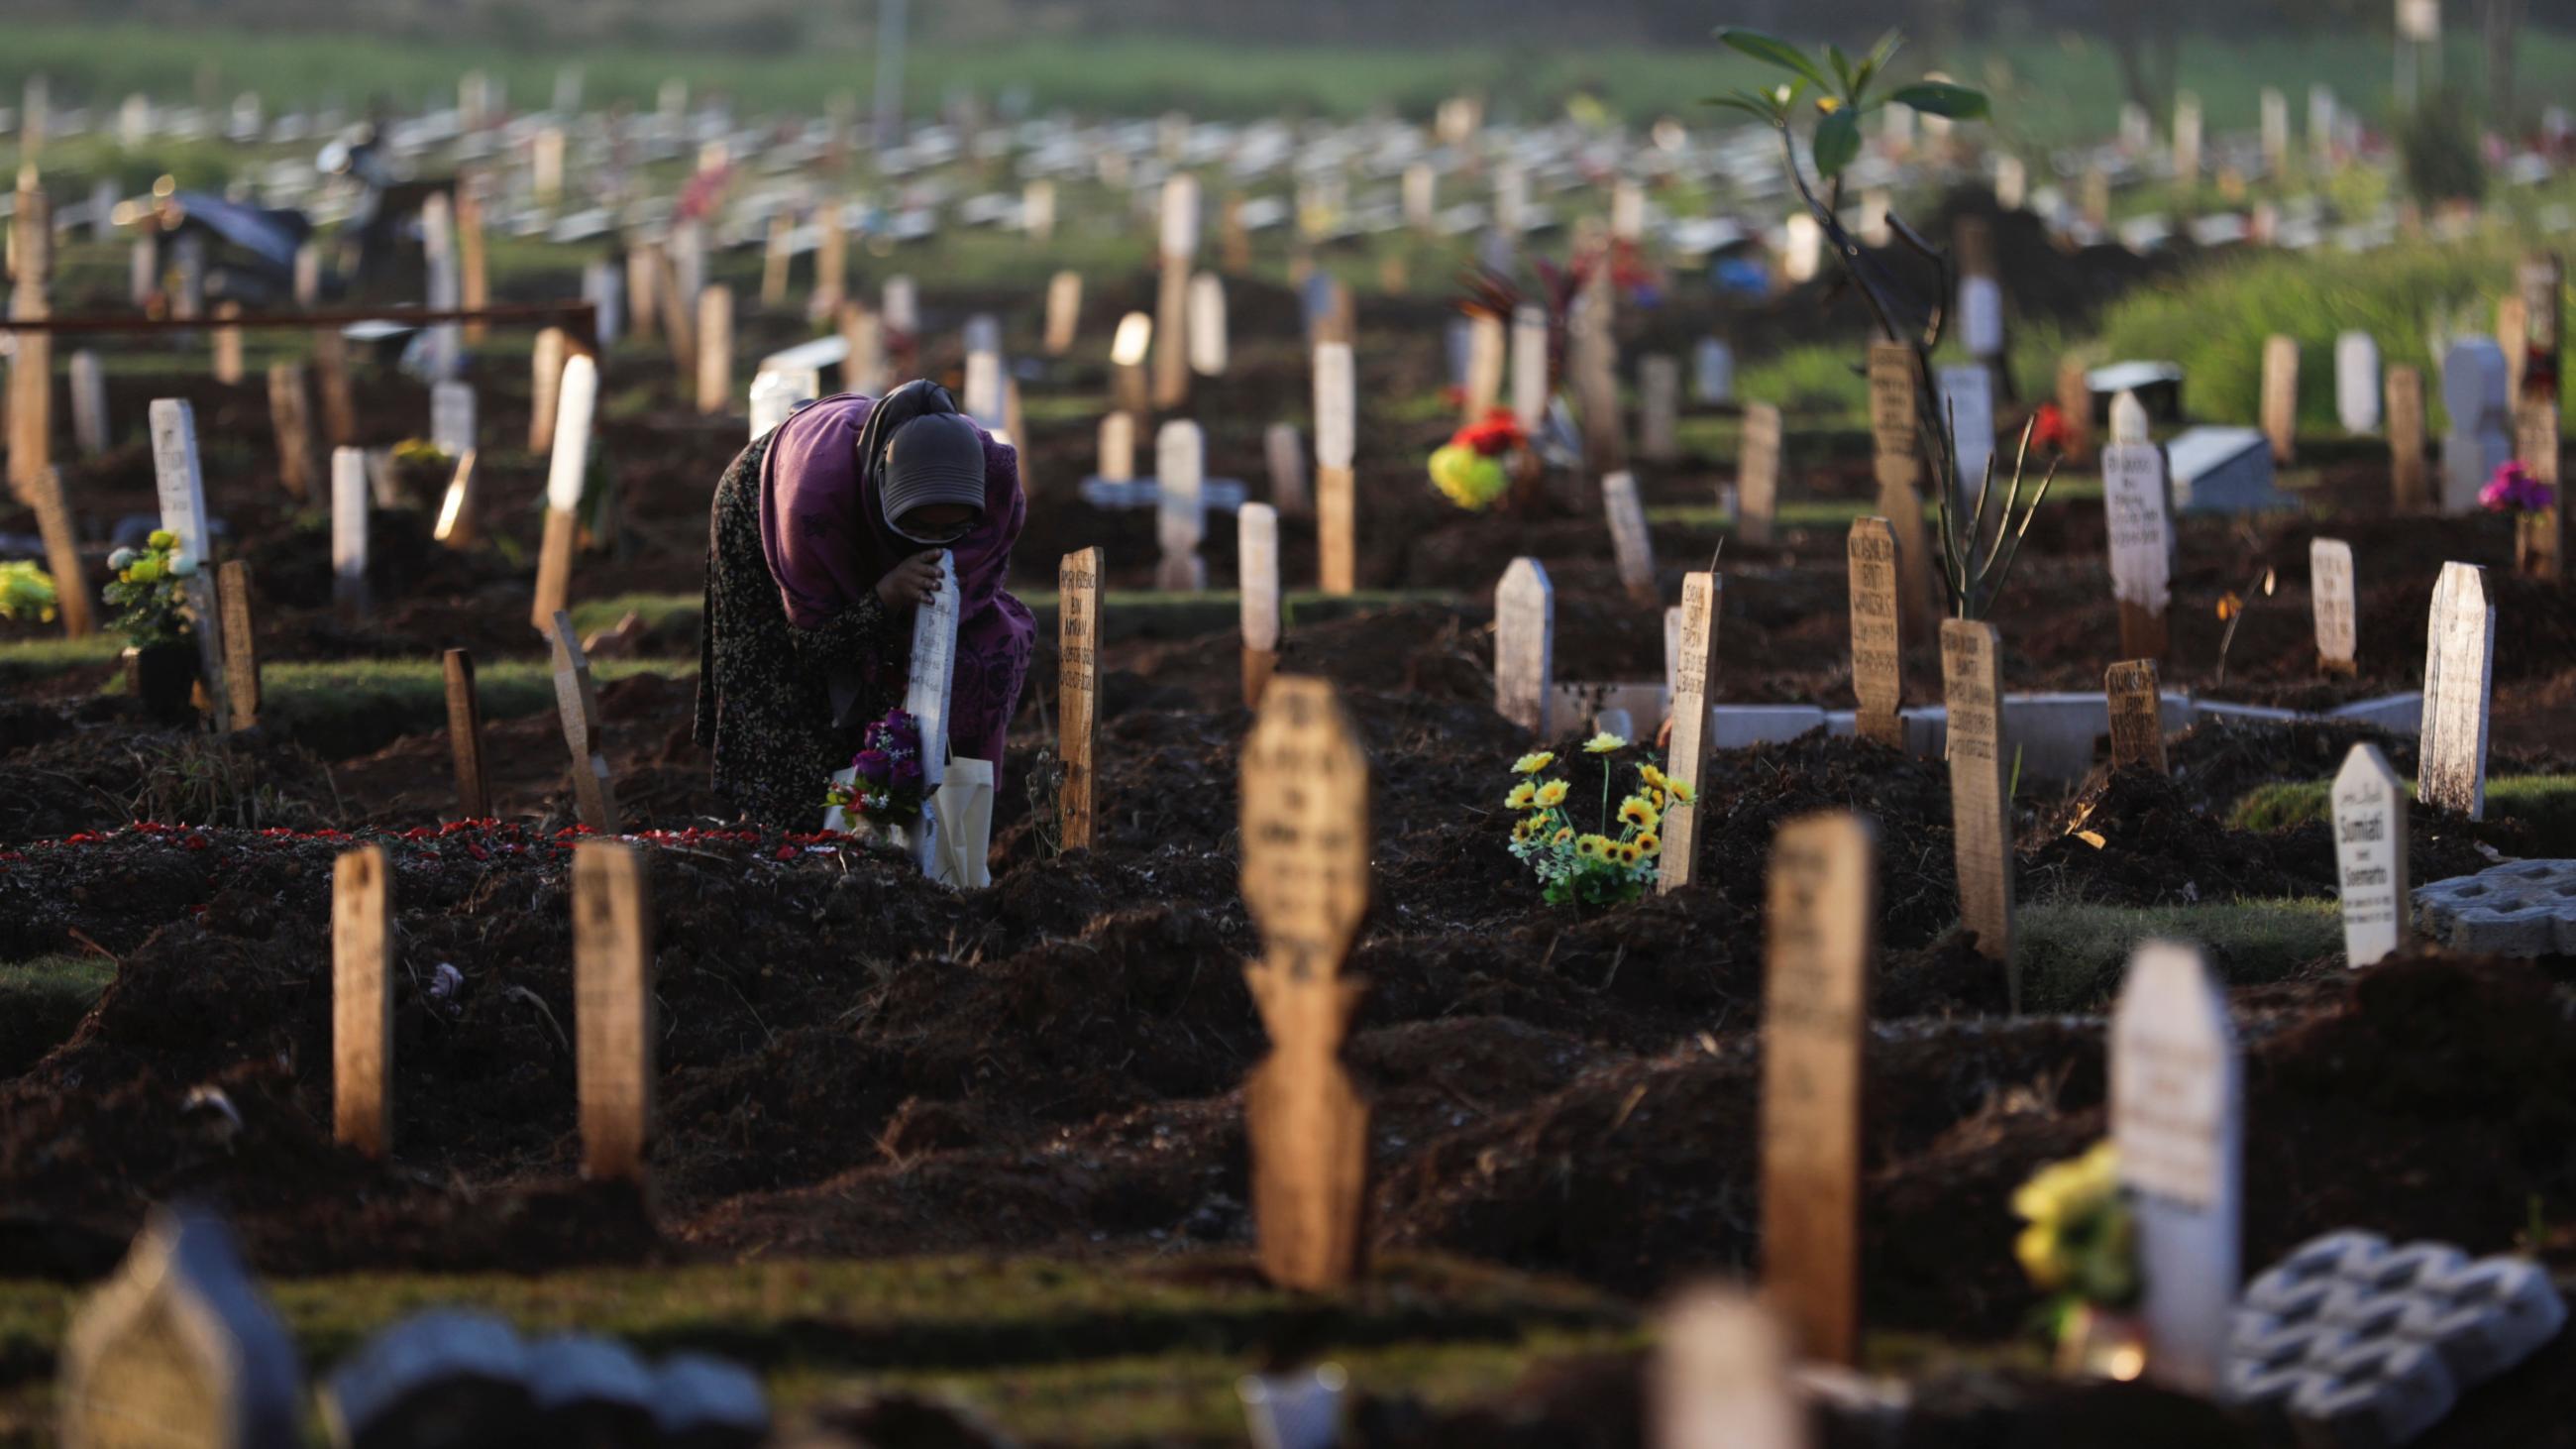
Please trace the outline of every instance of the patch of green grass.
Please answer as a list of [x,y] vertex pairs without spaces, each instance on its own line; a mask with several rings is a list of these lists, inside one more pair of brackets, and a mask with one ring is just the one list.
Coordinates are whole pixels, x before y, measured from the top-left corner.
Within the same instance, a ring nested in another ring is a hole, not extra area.
[[115,662],[124,647],[124,639],[113,634],[98,633],[82,638],[51,637],[0,643],[0,683],[21,683]]
[[[1853,520],[1876,512],[1873,500],[1850,498],[1800,498],[1781,501],[1776,510],[1775,523],[1780,528],[1846,529]],[[1698,529],[1731,529],[1735,522],[1730,510],[1711,504],[1663,506],[1647,509],[1649,524]],[[2100,504],[2103,489],[2098,475],[2060,475],[2049,492],[2046,506],[2052,508],[2080,503]]]
[[115,977],[115,962],[100,955],[53,954],[16,962],[0,962],[0,1076],[16,1074],[69,1036]]
[[657,631],[676,624],[694,630],[703,610],[703,593],[631,593],[577,603],[569,610],[576,633],[585,637],[596,631],[616,628],[630,612],[636,615],[643,627]]
[[[280,662],[262,668],[261,726],[306,745],[326,758],[345,758],[371,751],[403,735],[443,728],[446,720],[443,667],[436,657]],[[552,711],[556,706],[550,664],[541,660],[500,660],[477,664],[477,691],[485,719],[503,719]],[[694,676],[696,660],[615,659],[592,662],[593,680],[602,685],[638,675]]]
[[[538,1276],[353,1274],[265,1284],[308,1366],[322,1371],[395,1317],[437,1304],[489,1309],[531,1334],[570,1329],[620,1336],[648,1356],[688,1349],[722,1354],[761,1372],[781,1409],[885,1386],[940,1390],[973,1406],[1016,1434],[1053,1442],[1240,1442],[1242,1416],[1232,1386],[1282,1340],[1310,1344],[1372,1389],[1447,1404],[1498,1393],[1539,1356],[1634,1348],[1640,1331],[1629,1307],[1587,1288],[1439,1258],[1388,1259],[1353,1293],[1322,1299],[1267,1288],[1234,1257],[1086,1266],[1020,1258],[778,1262],[655,1269],[577,1269]],[[41,1282],[0,1282],[0,1426],[43,1395],[76,1290]]]
[[2079,903],[2026,903],[2014,917],[2014,966],[2021,976],[2024,1008],[2038,1013],[2100,1010],[2115,996],[2130,957],[2140,942],[2154,936],[2196,943],[2208,950],[2212,966],[2233,986],[2280,980],[2306,963],[2341,950],[2342,934],[2338,905],[2332,900],[2268,900],[2260,901],[2130,909]]
[[[2513,822],[2530,829],[2536,845],[2553,850],[2576,848],[2576,774],[2499,775],[2487,779],[2487,820]],[[2313,822],[2331,822],[2331,781],[2269,783],[2250,792],[2232,805],[2227,818],[2231,828],[2270,832]],[[2402,782],[2411,797],[2415,782]]]

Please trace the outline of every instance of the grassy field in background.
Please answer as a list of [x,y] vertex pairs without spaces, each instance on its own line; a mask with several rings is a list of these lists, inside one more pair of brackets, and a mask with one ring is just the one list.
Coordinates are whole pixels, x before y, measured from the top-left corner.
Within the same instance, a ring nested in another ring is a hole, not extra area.
[[[1206,117],[1426,115],[1444,96],[1486,94],[1495,118],[1554,119],[1572,102],[1632,120],[1711,117],[1699,99],[1769,73],[1714,45],[1658,49],[1467,45],[1439,51],[1226,44],[1210,40],[1133,34],[1098,38],[1037,37],[965,46],[919,43],[908,62],[907,94],[921,110],[961,81],[986,99],[1018,89],[1037,106],[1142,116],[1177,109]],[[762,54],[537,44],[532,36],[477,44],[445,37],[275,34],[220,27],[0,23],[0,84],[12,105],[26,75],[48,75],[59,101],[112,105],[130,92],[219,104],[252,89],[273,105],[453,97],[457,76],[476,68],[495,76],[522,109],[547,104],[559,65],[583,68],[587,101],[650,104],[663,79],[682,76],[698,91],[732,93],[746,110],[820,112],[836,94],[867,104],[874,59],[865,47],[797,46]],[[2069,34],[1909,55],[1900,69],[1939,66],[1996,94],[1996,133],[2007,145],[2037,147],[2108,134],[2122,96],[2114,53],[2102,43]],[[2192,41],[2181,47],[2180,85],[2201,95],[2212,130],[2252,129],[2267,84],[2298,98],[2319,81],[2374,121],[2384,114],[2389,45],[2380,37],[2338,32],[2275,40]],[[2528,29],[2518,55],[2525,76],[2576,71],[2576,37]],[[2476,37],[2455,31],[2442,73],[2467,80],[2481,73]],[[1849,46],[1874,38],[1857,32],[1835,36]]]

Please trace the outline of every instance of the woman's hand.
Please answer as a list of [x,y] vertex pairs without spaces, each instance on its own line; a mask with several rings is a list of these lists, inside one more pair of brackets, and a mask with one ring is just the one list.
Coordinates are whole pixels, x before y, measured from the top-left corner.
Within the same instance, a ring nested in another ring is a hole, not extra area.
[[941,579],[940,559],[943,551],[934,549],[913,556],[896,565],[876,584],[876,593],[881,602],[889,608],[915,607],[936,597]]

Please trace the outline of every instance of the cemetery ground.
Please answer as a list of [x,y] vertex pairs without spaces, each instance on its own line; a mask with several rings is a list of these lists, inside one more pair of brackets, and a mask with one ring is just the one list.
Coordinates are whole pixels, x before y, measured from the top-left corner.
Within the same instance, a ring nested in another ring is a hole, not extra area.
[[[1862,1213],[1865,1362],[1923,1380],[1907,1443],[2231,1443],[2213,1410],[2142,1388],[2051,1384],[2018,1334],[2035,1300],[2012,1256],[2011,1190],[2105,1132],[2104,1013],[2140,933],[2199,939],[2226,980],[2247,1058],[2246,1262],[2343,1225],[2569,1261],[2576,1048],[2563,967],[2411,951],[2364,974],[2343,970],[2330,830],[2302,798],[2366,738],[2409,774],[2414,741],[2354,726],[2202,723],[2170,744],[2172,773],[2019,781],[2011,802],[2025,1014],[1959,933],[1948,777],[1940,761],[1823,734],[1715,753],[1700,787],[1703,885],[1606,912],[1543,907],[1507,854],[1509,764],[1531,741],[1493,711],[1492,592],[1511,559],[1537,557],[1555,580],[1559,680],[1661,682],[1664,621],[1626,593],[1595,511],[1470,519],[1423,487],[1420,460],[1445,434],[1442,286],[1360,300],[1359,594],[1291,594],[1283,668],[1336,683],[1371,759],[1376,903],[1349,970],[1369,987],[1346,1057],[1374,1111],[1371,1281],[1331,1299],[1269,1290],[1252,1270],[1241,1082],[1266,1046],[1240,967],[1260,946],[1238,894],[1239,643],[1233,597],[1154,594],[1154,515],[1081,502],[1110,380],[1094,344],[1024,380],[1030,517],[1014,571],[1050,642],[1056,560],[1104,548],[1097,845],[1059,852],[1045,787],[1058,680],[1043,646],[1002,773],[989,892],[929,889],[911,864],[826,840],[724,829],[689,727],[708,493],[744,426],[698,415],[655,342],[622,342],[604,357],[600,443],[619,506],[573,582],[628,830],[643,833],[655,915],[660,1105],[649,1192],[579,1181],[568,884],[575,811],[543,648],[526,624],[546,461],[530,452],[524,338],[503,331],[479,351],[481,542],[455,551],[428,539],[438,479],[371,519],[372,613],[334,609],[325,518],[281,488],[257,349],[243,385],[212,383],[197,353],[128,348],[107,379],[116,446],[62,467],[76,510],[99,521],[155,511],[147,401],[193,402],[212,510],[257,581],[261,723],[229,743],[144,722],[112,655],[19,629],[0,650],[0,1437],[39,1442],[66,1305],[120,1256],[152,1200],[220,1200],[313,1363],[412,1306],[451,1299],[751,1362],[787,1406],[833,1402],[859,1385],[955,1395],[1024,1436],[1220,1440],[1236,1432],[1235,1373],[1328,1352],[1374,1397],[1367,1442],[1616,1442],[1635,1431],[1649,1308],[1675,1282],[1749,1263],[1758,1221],[1764,874],[1777,824],[1816,809],[1859,810],[1878,832]],[[2393,516],[2384,445],[2305,435],[2291,513],[2180,522],[2166,686],[2307,711],[2418,687],[2433,579],[2444,560],[2509,560],[2506,520]],[[1701,410],[1673,462],[1638,462],[1664,598],[1715,554],[1724,582],[1715,694],[1726,703],[1851,703],[1844,527],[1872,507],[1866,427],[1791,421],[1779,531],[1752,545],[1718,501],[1736,456],[1734,415]],[[2415,878],[2463,875],[2505,856],[2576,856],[2559,721],[2576,695],[2576,602],[2498,567],[2492,819],[2412,813]],[[360,838],[390,851],[396,952],[392,1159],[374,1162],[332,1142],[330,883],[334,856]],[[2097,691],[2118,639],[2099,486],[2069,478],[2042,511],[1996,617],[2009,689]],[[1308,364],[1292,292],[1233,278],[1229,373],[1192,384],[1213,475],[1259,476],[1264,427],[1308,415]],[[2562,1339],[2419,1442],[2447,1446],[2563,1442],[2576,1352]],[[963,318],[996,313],[1013,356],[1039,357],[1030,292],[924,276],[924,374],[955,376]],[[457,824],[438,655],[464,646],[478,659],[495,821]],[[2358,670],[2320,676],[2304,585],[2309,541],[2325,533],[2354,546]],[[420,385],[371,363],[357,375],[361,442],[386,445],[426,430]],[[1092,345],[1154,289],[1133,271],[1092,276],[1081,331]],[[745,305],[741,367],[806,329]],[[1317,577],[1313,523],[1283,521],[1283,578]],[[1908,648],[1906,704],[1939,702],[1939,652]],[[1676,352],[1712,322],[1682,304],[1645,322]],[[1788,332],[1813,304],[1795,296],[1742,327]],[[1233,529],[1209,529],[1208,576],[1234,577]],[[114,257],[71,254],[64,275],[91,278],[114,290]],[[563,295],[567,265],[495,289]],[[2220,667],[2224,592],[2250,600]]]

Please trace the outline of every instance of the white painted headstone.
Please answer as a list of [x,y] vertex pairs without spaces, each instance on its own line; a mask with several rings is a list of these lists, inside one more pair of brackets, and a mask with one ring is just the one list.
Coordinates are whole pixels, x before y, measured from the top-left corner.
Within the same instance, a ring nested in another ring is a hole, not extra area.
[[2145,414],[2132,393],[2122,392],[2111,409],[2115,441],[2103,447],[2100,458],[2114,598],[2161,616],[2169,607],[2174,535],[2163,453],[2147,439]]
[[109,432],[103,372],[98,354],[84,348],[74,353],[70,363],[71,402],[75,443],[82,457],[95,457],[107,450]]
[[361,448],[343,447],[333,450],[331,492],[331,550],[335,603],[345,609],[364,611],[368,603],[368,535],[371,495],[366,456]]
[[613,347],[623,333],[623,305],[625,298],[625,284],[618,263],[598,260],[584,267],[582,295],[594,307],[594,327],[597,340],[602,348]]
[[1220,377],[1227,371],[1229,345],[1226,295],[1222,279],[1216,273],[1203,271],[1193,275],[1186,312],[1190,369],[1201,376]]
[[2406,939],[2410,913],[2407,802],[2401,781],[2375,746],[2362,742],[2353,747],[2332,785],[2332,806],[2347,964],[2354,968],[2371,965],[2394,953]]
[[2310,586],[2317,650],[2322,668],[2350,673],[2357,665],[2357,611],[2353,551],[2348,541],[2319,537],[2312,540],[2310,551]]
[[1156,447],[1157,536],[1161,554],[1157,586],[1166,590],[1195,592],[1205,589],[1205,563],[1198,553],[1205,532],[1204,465],[1204,434],[1195,422],[1177,420],[1165,423],[1157,433]]
[[1544,741],[1552,735],[1554,602],[1552,588],[1544,566],[1536,559],[1524,557],[1514,559],[1498,585],[1495,598],[1495,668],[1497,713]]
[[151,402],[148,412],[153,444],[157,494],[162,527],[178,536],[181,556],[202,567],[210,562],[208,517],[191,403],[184,400],[161,399]]
[[1265,431],[1265,453],[1271,485],[1271,501],[1281,513],[1298,517],[1310,511],[1311,499],[1303,436],[1293,423],[1272,423]]
[[764,370],[756,375],[750,390],[750,438],[755,439],[765,436],[786,420],[801,403],[813,400],[816,390],[813,370]]
[[2368,332],[2348,331],[2339,336],[2336,351],[2336,392],[2339,421],[2348,434],[2367,435],[2378,431],[2381,415],[2381,358],[2377,344]]
[[1549,373],[1549,324],[1546,310],[1535,306],[1521,306],[1514,313],[1511,335],[1511,371],[1512,405],[1516,421],[1525,432],[1535,432],[1544,419],[1552,390]]
[[[926,788],[934,794],[945,778],[950,749],[951,698],[960,613],[960,590],[952,552],[941,551],[940,578],[933,598],[916,608],[904,707],[919,725]],[[935,873],[939,856],[936,811],[927,807],[911,842],[916,862],[927,875]]]
[[547,485],[548,508],[569,514],[578,510],[587,474],[591,432],[598,387],[597,363],[587,354],[577,353],[564,362],[558,381],[556,422]]
[[1937,377],[1944,417],[1952,421],[1955,433],[1956,487],[1963,503],[1973,504],[1995,450],[1995,420],[1991,373],[1983,365],[1957,365],[1940,367]]
[[1316,420],[1315,456],[1318,467],[1346,469],[1353,467],[1355,452],[1355,383],[1353,351],[1349,343],[1329,342],[1316,345],[1313,358],[1314,407]]
[[2149,1340],[2147,1374],[2161,1385],[2204,1395],[2216,1390],[2240,1278],[2242,1078],[2225,1002],[2194,947],[2151,939],[2135,953],[2113,1017],[2110,1066],[2111,1120],[2121,1180],[2135,1192],[2139,1268],[2145,1284],[2142,1312]]
[[1703,338],[1696,345],[1694,351],[1695,390],[1698,401],[1705,404],[1724,404],[1733,400],[1734,358],[1731,350],[1725,343],[1714,338]]
[[2448,423],[2442,447],[2443,469],[2442,512],[2465,515],[2478,509],[2480,491],[2496,469],[2512,457],[2508,363],[2501,347],[2492,337],[2474,336],[2455,341],[2443,356],[2441,387]]
[[1633,598],[1649,602],[1658,595],[1651,537],[1633,473],[1623,470],[1604,475],[1601,490],[1621,582]]
[[476,449],[477,414],[475,393],[471,385],[460,381],[440,381],[432,386],[430,435],[432,443],[453,460]]
[[1278,550],[1278,512],[1272,505],[1247,502],[1238,512],[1238,549],[1243,647],[1249,650],[1276,651],[1280,642],[1281,584]]
[[2485,568],[2450,561],[2437,580],[2430,611],[2418,754],[2418,800],[2434,807],[2463,813],[2473,820],[2483,820],[2496,618]]

